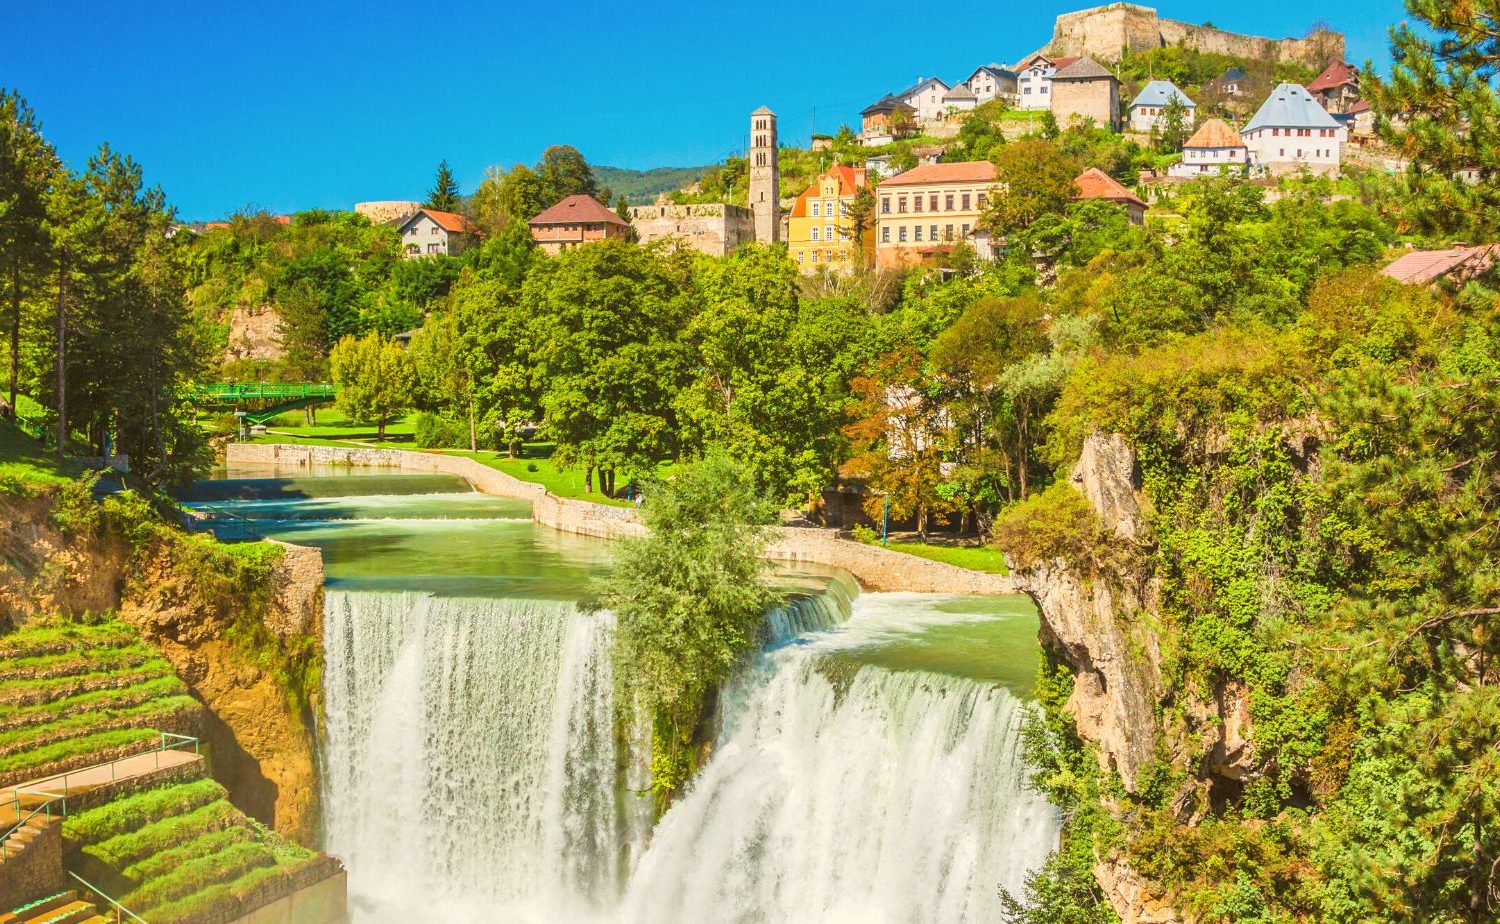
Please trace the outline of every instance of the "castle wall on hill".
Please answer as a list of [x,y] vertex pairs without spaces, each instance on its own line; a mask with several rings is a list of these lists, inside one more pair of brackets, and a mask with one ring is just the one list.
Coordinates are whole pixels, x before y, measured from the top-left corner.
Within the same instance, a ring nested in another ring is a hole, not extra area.
[[1243,35],[1213,28],[1160,18],[1154,8],[1125,3],[1117,3],[1061,15],[1057,18],[1053,39],[1046,50],[1056,55],[1088,55],[1103,61],[1118,61],[1123,51],[1142,52],[1155,48],[1179,45],[1194,49],[1246,58],[1279,61],[1299,61],[1319,70],[1333,59],[1342,60],[1345,50],[1344,35],[1335,32],[1321,33],[1305,38],[1272,39]]

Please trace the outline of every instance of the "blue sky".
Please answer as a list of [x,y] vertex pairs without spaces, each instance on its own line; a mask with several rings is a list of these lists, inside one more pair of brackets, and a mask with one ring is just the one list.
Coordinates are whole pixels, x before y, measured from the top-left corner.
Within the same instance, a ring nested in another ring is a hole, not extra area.
[[[419,198],[429,186],[435,162],[447,157],[467,193],[491,164],[532,163],[549,143],[573,143],[592,163],[639,168],[712,163],[742,148],[749,111],[764,103],[779,113],[783,138],[795,141],[850,121],[870,101],[923,75],[960,79],[979,63],[1013,61],[1047,43],[1055,15],[1092,3],[917,4],[880,0],[816,7],[801,3],[573,2],[394,3],[347,0],[242,2],[0,0],[0,85],[21,90],[41,116],[47,134],[68,161],[79,167],[102,140],[135,157],[186,218],[214,218],[249,204],[278,212],[316,207],[347,208],[358,200]],[[1386,58],[1386,28],[1404,16],[1400,0],[1262,0],[1254,5],[1160,0],[1160,15],[1265,36],[1302,35],[1317,18],[1348,35],[1351,61]]]

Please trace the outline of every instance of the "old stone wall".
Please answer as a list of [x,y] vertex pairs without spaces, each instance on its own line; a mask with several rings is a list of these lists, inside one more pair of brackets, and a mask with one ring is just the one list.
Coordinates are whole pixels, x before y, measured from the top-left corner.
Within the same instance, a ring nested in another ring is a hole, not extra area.
[[[484,493],[531,500],[535,522],[560,531],[599,538],[616,539],[642,535],[645,529],[634,509],[555,497],[536,484],[520,480],[468,458],[437,453],[400,450],[235,443],[227,447],[227,462],[291,465],[323,464],[384,466],[414,471],[450,473],[464,478]],[[974,571],[840,538],[835,530],[785,527],[767,551],[767,557],[780,561],[806,562],[844,569],[867,590],[973,594],[1007,594],[1020,592],[1017,582],[1009,577]]]
[[1203,51],[1261,60],[1302,62],[1318,70],[1334,59],[1342,60],[1345,52],[1344,37],[1338,33],[1322,33],[1303,38],[1272,39],[1229,32],[1215,28],[1160,18],[1154,8],[1127,3],[1116,3],[1057,16],[1052,42],[1043,50],[1058,55],[1089,55],[1104,61],[1117,61],[1124,51],[1143,52],[1154,48],[1179,45]]
[[1117,129],[1119,122],[1119,107],[1118,86],[1113,80],[1098,79],[1094,80],[1054,80],[1051,86],[1053,115],[1060,126],[1091,120],[1096,126]]
[[743,244],[754,240],[755,235],[753,214],[748,208],[724,204],[699,204],[677,205],[660,204],[631,207],[631,224],[642,244],[671,237],[709,256],[726,256]]
[[232,924],[342,924],[348,920],[347,873],[340,869],[327,877],[303,885],[296,890],[235,919]]
[[[27,824],[36,834],[23,831],[14,835],[6,856],[0,859],[0,909],[13,909],[57,893],[64,887],[66,880],[62,859],[61,818],[38,816]],[[29,841],[21,843],[29,835]]]
[[254,360],[273,360],[282,358],[285,354],[282,337],[280,314],[268,304],[254,306],[238,306],[230,311],[228,340],[224,356],[226,361]]

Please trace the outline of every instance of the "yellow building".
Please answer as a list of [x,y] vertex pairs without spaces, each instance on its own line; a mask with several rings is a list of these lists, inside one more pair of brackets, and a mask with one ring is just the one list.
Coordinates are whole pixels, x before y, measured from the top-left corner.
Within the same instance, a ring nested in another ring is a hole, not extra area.
[[854,241],[851,215],[858,193],[866,184],[866,171],[845,166],[835,166],[822,175],[798,197],[789,218],[787,242],[790,255],[804,274],[813,274],[821,267],[829,267],[840,272],[851,272],[858,263],[868,264],[874,257],[875,233],[873,214],[859,242]]
[[968,242],[984,256],[988,256],[988,237],[977,226],[986,206],[996,175],[994,164],[986,161],[922,165],[882,181],[876,194],[878,226],[877,265],[882,268],[932,263],[951,251],[958,242]]

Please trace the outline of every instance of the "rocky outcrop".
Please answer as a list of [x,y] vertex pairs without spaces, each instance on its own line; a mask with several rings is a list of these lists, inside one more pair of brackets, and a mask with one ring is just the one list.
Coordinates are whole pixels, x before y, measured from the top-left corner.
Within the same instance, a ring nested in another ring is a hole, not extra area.
[[279,313],[271,305],[260,305],[255,307],[237,306],[231,310],[228,321],[229,330],[227,343],[224,357],[225,361],[252,360],[273,360],[282,358],[285,354]]
[[118,604],[119,580],[129,551],[122,543],[104,542],[78,543],[69,541],[53,522],[54,500],[50,497],[17,497],[0,495],[0,630],[36,613],[79,615],[108,612]]
[[1057,17],[1052,40],[1042,51],[1054,55],[1091,56],[1102,61],[1117,61],[1123,53],[1142,53],[1158,48],[1177,46],[1240,58],[1278,62],[1296,61],[1320,70],[1332,60],[1343,60],[1346,40],[1342,34],[1327,30],[1315,29],[1303,38],[1272,39],[1229,32],[1209,25],[1198,25],[1159,17],[1156,9],[1142,5],[1120,2],[1062,14]]

